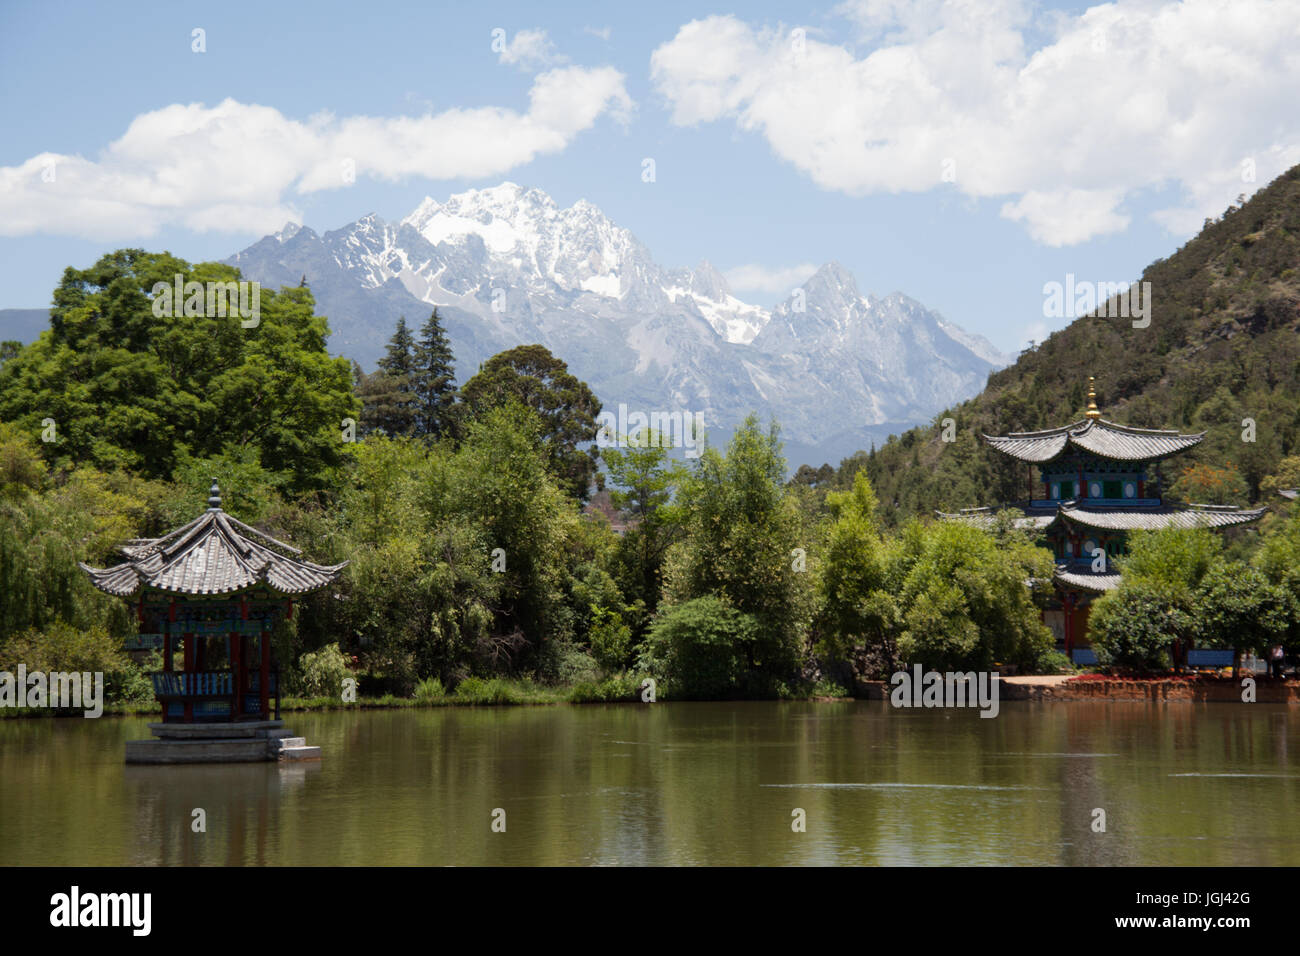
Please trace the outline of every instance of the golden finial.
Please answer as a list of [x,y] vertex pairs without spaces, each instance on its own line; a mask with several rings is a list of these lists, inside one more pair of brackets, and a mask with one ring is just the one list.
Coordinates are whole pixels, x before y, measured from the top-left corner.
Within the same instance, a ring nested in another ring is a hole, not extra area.
[[1096,403],[1095,382],[1095,377],[1089,376],[1088,405],[1086,416],[1090,419],[1100,419],[1102,414]]

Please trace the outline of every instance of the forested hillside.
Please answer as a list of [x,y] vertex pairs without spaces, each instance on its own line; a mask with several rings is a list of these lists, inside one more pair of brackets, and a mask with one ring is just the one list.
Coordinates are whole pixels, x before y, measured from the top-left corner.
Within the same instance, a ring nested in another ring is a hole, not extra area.
[[[1300,175],[1297,166],[1240,206],[1234,205],[1176,253],[1147,267],[1140,280],[1151,283],[1152,311],[1148,328],[1133,328],[1132,318],[1088,316],[1078,319],[992,376],[982,394],[938,415],[931,426],[914,428],[871,452],[862,452],[843,461],[833,483],[845,486],[864,463],[881,499],[883,520],[896,525],[909,516],[1024,498],[1027,473],[986,447],[978,435],[1054,427],[1081,419],[1086,408],[1088,376],[1095,376],[1103,417],[1123,424],[1208,432],[1205,441],[1166,475],[1173,483],[1184,466],[1201,465],[1174,487],[1195,498],[1219,497],[1227,504],[1271,498],[1267,477],[1278,473],[1283,458],[1300,452]],[[942,421],[955,419],[955,441],[943,442]],[[1254,441],[1243,440],[1245,418],[1254,420]]]

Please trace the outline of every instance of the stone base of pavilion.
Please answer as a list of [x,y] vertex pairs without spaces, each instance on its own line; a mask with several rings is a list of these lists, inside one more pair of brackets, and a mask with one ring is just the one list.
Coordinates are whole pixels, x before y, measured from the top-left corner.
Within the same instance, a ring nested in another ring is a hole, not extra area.
[[210,723],[149,723],[149,729],[155,739],[128,741],[126,745],[126,764],[228,763],[239,762],[320,760],[320,746],[307,746],[304,738],[294,736],[281,720],[255,720],[249,721]]

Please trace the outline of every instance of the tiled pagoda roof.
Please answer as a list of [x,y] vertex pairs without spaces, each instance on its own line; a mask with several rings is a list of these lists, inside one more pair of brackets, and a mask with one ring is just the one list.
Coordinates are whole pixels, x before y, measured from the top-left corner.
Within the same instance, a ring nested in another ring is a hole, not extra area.
[[127,561],[108,569],[97,569],[81,563],[95,587],[111,595],[125,597],[145,588],[178,595],[229,595],[257,586],[266,586],[283,595],[305,594],[332,583],[348,562],[326,567],[302,560],[300,551],[241,522],[221,510],[218,488],[214,480],[209,509],[193,521],[157,539],[133,539],[120,548]]
[[1070,571],[1058,566],[1054,574],[1054,581],[1058,584],[1073,588],[1099,593],[1115,589],[1119,586],[1121,575],[1117,572],[1100,573],[1078,572]]
[[1154,530],[1168,527],[1189,528],[1201,527],[1222,528],[1251,522],[1261,517],[1265,509],[1243,509],[1226,506],[1194,505],[1186,508],[1165,506],[1145,509],[1115,507],[1087,508],[1068,502],[1061,505],[1060,516],[1068,521],[1099,530]]
[[[997,520],[997,512],[991,507],[964,509],[957,513],[935,512],[939,520],[960,521],[987,529],[993,528]],[[1042,530],[1051,525],[1056,519],[1055,509],[1049,512],[1036,509],[1022,517],[1015,518],[1013,524],[1016,528]]]
[[992,447],[1019,460],[1034,463],[1044,463],[1059,457],[1068,450],[1077,449],[1116,461],[1151,461],[1165,458],[1187,450],[1203,440],[1205,434],[1182,434],[1176,431],[1145,429],[1121,425],[1098,418],[1089,418],[1064,427],[1032,432],[1017,432],[1002,436],[983,435],[984,440]]
[[[1194,505],[1187,507],[1162,506],[1158,507],[1082,507],[1078,501],[1063,501],[1058,508],[1023,508],[1025,515],[1014,520],[1016,528],[1045,530],[1061,519],[1094,529],[1119,531],[1138,530],[1153,530],[1166,527],[1191,528],[1195,527],[1222,528],[1251,522],[1261,517],[1266,509],[1244,509],[1228,506]],[[960,521],[990,529],[998,519],[993,508],[974,508],[955,513],[935,512],[940,519]]]

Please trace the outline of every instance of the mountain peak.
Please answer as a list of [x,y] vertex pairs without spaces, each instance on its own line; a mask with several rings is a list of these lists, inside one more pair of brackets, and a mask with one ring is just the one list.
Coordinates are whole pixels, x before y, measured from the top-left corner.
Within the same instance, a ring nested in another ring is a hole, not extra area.
[[730,288],[724,276],[711,262],[705,259],[692,271],[690,289],[694,292],[716,301],[725,301],[731,294]]
[[854,275],[836,260],[831,260],[819,268],[803,285],[809,298],[832,308],[849,308],[862,299]]
[[829,442],[823,459],[853,452],[859,429],[928,420],[934,412],[977,390],[992,367],[979,353],[987,344],[912,312],[914,304],[891,297],[875,305],[860,297],[854,275],[838,261],[826,262],[804,285],[804,290],[772,311],[736,298],[719,269],[708,259],[691,268],[668,270],[627,230],[586,199],[561,209],[545,191],[509,182],[436,199],[427,196],[398,228],[372,215],[315,239],[309,229],[283,230],[293,241],[262,241],[232,258],[248,277],[274,286],[294,283],[309,274],[323,313],[337,316],[333,346],[368,366],[379,358],[396,314],[417,314],[433,304],[441,307],[459,364],[470,370],[493,354],[526,342],[540,342],[556,354],[605,401],[636,403],[646,408],[695,408],[725,431],[753,411],[774,415],[809,447]]

